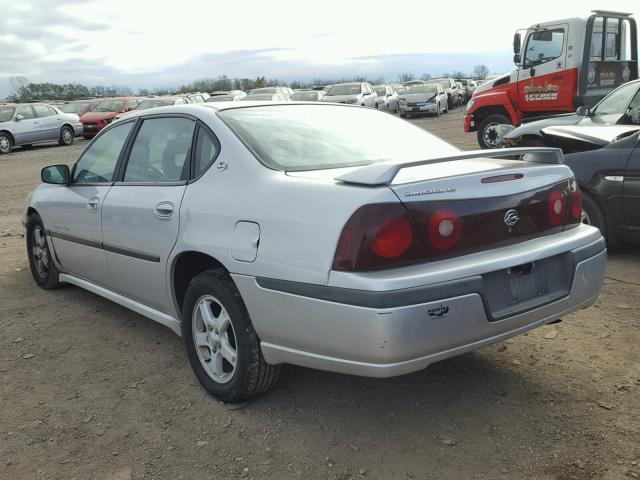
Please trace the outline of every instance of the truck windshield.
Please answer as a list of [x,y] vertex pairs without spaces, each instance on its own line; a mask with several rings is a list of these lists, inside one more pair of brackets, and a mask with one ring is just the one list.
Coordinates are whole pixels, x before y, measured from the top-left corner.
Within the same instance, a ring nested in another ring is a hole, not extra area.
[[559,29],[537,31],[530,34],[527,43],[525,58],[525,68],[541,64],[552,60],[561,56],[563,51],[564,37],[564,29],[558,28]]

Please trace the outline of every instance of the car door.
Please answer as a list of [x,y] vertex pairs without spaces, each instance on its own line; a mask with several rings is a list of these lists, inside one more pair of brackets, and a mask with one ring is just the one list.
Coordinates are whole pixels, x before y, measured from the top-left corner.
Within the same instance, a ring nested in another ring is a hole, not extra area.
[[15,145],[29,144],[37,141],[39,124],[35,111],[31,105],[24,105],[17,108],[12,129],[12,133],[15,140]]
[[177,240],[180,220],[180,208],[190,170],[191,145],[196,123],[193,118],[182,116],[149,116],[143,118],[116,181],[105,199],[102,214],[102,234],[108,265],[120,293],[127,297],[164,313],[172,314],[166,274],[167,260]]
[[637,240],[640,240],[640,137],[636,134],[637,141],[636,146],[629,159],[625,173],[623,183],[623,201],[628,233]]
[[575,69],[567,69],[566,65],[568,30],[568,24],[546,25],[544,29],[532,31],[528,36],[523,54],[523,65],[518,71],[518,79],[517,90],[522,112],[537,111],[572,110],[575,87],[577,81]]
[[99,135],[83,153],[74,166],[70,185],[55,188],[46,202],[41,205],[43,218],[54,245],[55,252],[65,272],[109,289],[113,288],[113,281],[108,268],[102,240],[101,223],[101,214],[104,200],[113,182],[117,166],[124,147],[136,121],[128,121],[113,126]]
[[60,131],[58,115],[53,109],[45,105],[34,105],[33,107],[38,119],[37,141],[57,140],[59,137],[59,131]]

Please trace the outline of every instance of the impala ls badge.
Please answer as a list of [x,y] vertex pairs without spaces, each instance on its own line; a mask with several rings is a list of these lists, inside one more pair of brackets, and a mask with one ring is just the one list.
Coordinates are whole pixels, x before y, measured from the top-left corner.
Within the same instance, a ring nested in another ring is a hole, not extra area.
[[518,212],[514,209],[509,209],[505,214],[504,218],[504,222],[507,226],[511,227],[515,225],[520,219]]

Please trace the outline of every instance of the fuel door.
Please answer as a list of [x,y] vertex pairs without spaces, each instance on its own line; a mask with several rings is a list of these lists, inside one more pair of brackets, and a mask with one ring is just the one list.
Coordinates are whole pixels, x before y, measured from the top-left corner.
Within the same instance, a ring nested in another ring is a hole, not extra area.
[[257,256],[260,237],[260,228],[257,223],[245,221],[238,221],[235,227],[232,245],[232,256],[235,260],[245,262],[254,262]]

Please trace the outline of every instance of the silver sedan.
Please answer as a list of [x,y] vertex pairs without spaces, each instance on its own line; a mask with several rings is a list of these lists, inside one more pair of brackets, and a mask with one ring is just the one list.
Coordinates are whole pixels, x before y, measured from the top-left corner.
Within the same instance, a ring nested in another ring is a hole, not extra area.
[[45,167],[40,174],[44,183],[31,192],[24,215],[29,263],[35,283],[48,290],[63,282],[82,287],[161,323],[182,336],[190,364],[203,387],[223,401],[242,401],[267,390],[276,380],[284,363],[365,376],[389,377],[423,369],[434,362],[500,341],[553,321],[596,300],[606,269],[606,248],[599,229],[581,223],[580,191],[560,152],[553,149],[506,149],[465,153],[415,125],[379,111],[352,106],[320,103],[225,102],[163,107],[133,113],[101,130],[71,169],[66,164]]
[[57,140],[60,145],[71,145],[75,137],[83,131],[78,115],[65,113],[47,104],[35,103],[33,104],[0,104],[0,154],[5,154],[11,152],[12,148],[16,146],[29,147],[36,143]]

